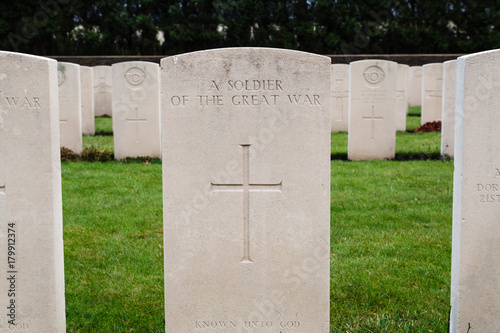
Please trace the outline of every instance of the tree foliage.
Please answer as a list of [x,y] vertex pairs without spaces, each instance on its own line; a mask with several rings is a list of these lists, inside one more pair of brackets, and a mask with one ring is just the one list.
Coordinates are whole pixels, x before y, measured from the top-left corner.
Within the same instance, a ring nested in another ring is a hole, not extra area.
[[173,54],[212,48],[254,46],[288,48],[324,54],[392,53],[467,53],[500,47],[500,2],[492,0],[477,1],[467,0],[433,1],[399,0],[218,0],[24,0],[0,3],[0,49],[43,55],[136,55]]

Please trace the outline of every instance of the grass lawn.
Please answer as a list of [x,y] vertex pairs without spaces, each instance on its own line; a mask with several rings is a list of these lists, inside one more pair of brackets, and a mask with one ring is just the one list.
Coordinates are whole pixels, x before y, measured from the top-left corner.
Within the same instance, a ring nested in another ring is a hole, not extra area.
[[[345,160],[347,152],[347,133],[332,133],[331,196],[331,332],[446,332],[448,319],[451,251],[452,185],[453,162],[438,160],[440,133],[419,133],[397,132],[397,154],[403,161],[350,162]],[[161,163],[124,163],[114,162],[62,162],[67,328],[67,332],[163,332],[164,321]],[[112,150],[113,136],[84,136],[84,144]],[[109,133],[112,129],[110,118],[97,118],[96,131]],[[408,129],[419,127],[419,108],[409,111],[418,117],[408,117]]]
[[451,254],[452,183],[453,162],[429,161],[393,161],[356,162],[332,161],[331,214],[331,332],[446,332],[449,307],[449,294]]

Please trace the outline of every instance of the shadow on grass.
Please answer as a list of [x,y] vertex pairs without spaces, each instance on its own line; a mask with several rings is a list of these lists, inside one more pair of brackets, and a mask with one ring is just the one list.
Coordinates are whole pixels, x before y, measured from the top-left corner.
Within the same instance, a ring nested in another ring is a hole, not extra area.
[[111,161],[130,164],[160,164],[162,163],[160,158],[156,158],[144,156],[140,157],[129,157],[119,160],[115,160],[113,153],[105,149],[98,148],[91,146],[83,149],[81,154],[77,154],[71,150],[62,146],[61,151],[61,162],[113,162]]
[[[432,160],[451,161],[453,158],[447,155],[443,156],[439,153],[419,153],[411,152],[409,153],[396,153],[395,158],[390,160],[397,161],[415,161]],[[349,161],[348,158],[347,153],[337,153],[335,154],[331,154],[331,161],[336,160]]]
[[95,132],[94,136],[113,136],[113,132],[103,131],[98,131],[100,132]]
[[131,158],[133,157],[127,157],[127,158],[119,160],[117,160],[118,162],[130,164],[138,163],[141,164],[160,164],[162,163],[161,159],[157,158],[147,157],[137,157]]

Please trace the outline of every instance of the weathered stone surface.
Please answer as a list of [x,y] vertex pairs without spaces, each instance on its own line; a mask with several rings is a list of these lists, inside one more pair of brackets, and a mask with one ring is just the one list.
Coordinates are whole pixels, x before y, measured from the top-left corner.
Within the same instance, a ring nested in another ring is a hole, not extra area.
[[128,157],[141,157],[145,156],[159,158],[161,157],[160,118],[160,101],[159,68],[157,64],[146,62],[125,62],[112,65],[113,79],[113,114],[114,152],[116,160]]
[[94,101],[94,112],[96,117],[105,116],[112,116],[112,71],[111,66],[93,66]]
[[452,60],[444,63],[443,72],[443,83],[442,116],[441,143],[441,155],[445,156],[446,155],[453,157],[454,155],[455,120],[455,110],[456,88],[456,74],[457,60]]
[[62,225],[61,175],[59,154],[58,81],[57,61],[49,59],[16,53],[0,52],[0,248],[2,252],[0,259],[0,267],[2,274],[0,281],[0,301],[1,307],[0,332],[26,331],[31,332],[65,332],[65,303]]
[[442,110],[442,98],[443,76],[443,63],[436,63],[434,64],[427,64],[423,66],[422,93],[421,123],[422,125],[428,122],[441,120]]
[[95,124],[94,103],[93,80],[93,71],[91,67],[80,66],[81,88],[81,100],[82,122],[82,134],[87,135],[95,135]]
[[331,67],[331,81],[330,85],[331,107],[331,132],[343,131],[347,132],[348,128],[349,87],[349,65],[345,64],[333,64]]
[[162,59],[162,134],[164,205],[166,332],[266,332],[275,333],[292,331],[323,333],[329,332],[329,305],[330,115],[330,58],[296,51],[260,48],[233,48],[195,52]]
[[463,332],[476,333],[500,331],[500,247],[499,243],[500,225],[498,219],[500,215],[500,142],[500,49],[459,57],[457,65],[456,129],[454,159],[454,178],[453,227],[451,303],[450,332]]
[[409,88],[408,101],[410,106],[421,106],[422,100],[422,66],[411,66],[409,70],[410,71],[409,76]]
[[59,103],[60,135],[60,146],[67,148],[78,154],[82,153],[82,122],[81,99],[81,89],[80,66],[76,64],[60,62],[58,64]]
[[350,63],[350,97],[348,143],[348,159],[353,160],[363,160],[390,159],[395,157],[395,141],[396,131],[395,122],[396,118],[395,113],[396,86],[397,80],[397,63],[383,60],[367,60]]
[[396,106],[396,120],[396,131],[406,131],[406,117],[408,113],[408,95],[409,73],[409,66],[402,64],[398,64],[397,81]]

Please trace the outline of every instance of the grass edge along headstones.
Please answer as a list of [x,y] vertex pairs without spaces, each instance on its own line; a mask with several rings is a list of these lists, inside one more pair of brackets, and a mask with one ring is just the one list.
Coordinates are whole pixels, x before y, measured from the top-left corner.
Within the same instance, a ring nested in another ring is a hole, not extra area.
[[58,80],[57,61],[30,55],[1,51],[0,56],[0,89],[1,93],[0,126],[0,226],[0,247],[3,252],[0,262],[3,277],[0,281],[0,301],[1,307],[0,332],[22,331],[37,332],[65,332],[64,268],[62,226],[61,168],[59,150]]
[[258,332],[298,330],[305,332],[325,333],[329,331],[329,291],[330,132],[329,88],[330,58],[297,51],[263,48],[230,48],[194,52],[161,59],[163,164],[166,332],[212,332],[214,328]]

